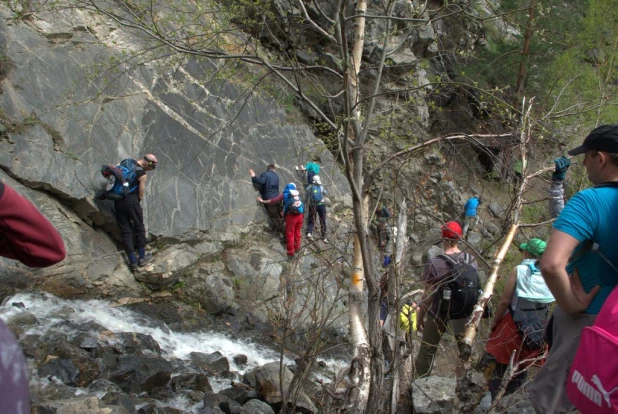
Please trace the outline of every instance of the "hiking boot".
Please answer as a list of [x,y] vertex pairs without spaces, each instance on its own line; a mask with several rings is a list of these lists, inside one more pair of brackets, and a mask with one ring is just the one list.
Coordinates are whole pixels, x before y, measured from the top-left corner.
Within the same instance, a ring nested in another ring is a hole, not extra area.
[[307,237],[306,235],[307,238],[312,240],[313,238],[312,233],[307,233]]
[[325,237],[321,240],[325,243],[329,242],[328,241],[326,237]]
[[153,258],[151,254],[146,254],[144,258],[139,259],[137,265],[138,267],[142,267],[152,260],[152,258]]
[[138,263],[130,263],[129,266],[130,271],[133,272],[137,271],[138,265]]

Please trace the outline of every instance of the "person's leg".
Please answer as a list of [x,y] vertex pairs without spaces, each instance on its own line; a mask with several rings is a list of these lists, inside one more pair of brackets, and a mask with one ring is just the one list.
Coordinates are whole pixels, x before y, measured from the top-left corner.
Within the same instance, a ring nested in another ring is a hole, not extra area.
[[294,226],[293,215],[287,214],[285,217],[286,241],[287,256],[292,256],[295,254],[294,243]]
[[473,231],[476,225],[478,220],[478,216],[472,216],[470,219],[470,225],[468,231]]
[[307,234],[313,234],[314,230],[315,217],[316,211],[316,206],[314,205],[309,205],[308,210],[308,214],[307,221],[308,219],[307,228]]
[[463,222],[463,226],[462,233],[464,237],[466,236],[470,223],[471,216],[465,216]]
[[280,203],[275,203],[273,204],[264,204],[266,211],[271,223],[271,229],[275,231],[280,231],[282,226],[281,220],[280,209]]
[[384,322],[385,321],[388,314],[388,296],[384,296],[381,300],[380,305],[380,325],[383,326]]
[[505,392],[505,396],[513,393],[523,386],[527,381],[527,369],[526,369],[511,378]]
[[537,413],[567,413],[575,409],[566,396],[566,384],[572,363],[579,345],[582,329],[587,326],[591,326],[594,322],[596,315],[580,313],[573,315],[569,315],[556,306],[554,310],[553,335],[553,343],[548,356],[543,366],[537,373],[529,389],[529,399]]
[[326,239],[327,234],[326,215],[326,206],[323,204],[321,204],[317,206],[317,211],[319,218],[322,237],[322,239]]
[[146,234],[143,219],[143,211],[140,204],[133,204],[131,211],[131,221],[132,221],[136,236],[136,245],[138,252],[139,259],[145,259]]
[[301,235],[304,215],[303,214],[299,214],[295,216],[294,247],[296,252],[299,252],[301,248]]
[[445,325],[440,321],[427,316],[423,332],[420,348],[414,364],[414,377],[419,378],[429,376],[433,367],[434,360],[442,334],[444,333]]
[[137,264],[137,259],[135,255],[135,250],[133,240],[133,228],[131,224],[131,215],[126,205],[120,205],[116,207],[116,217],[117,223],[120,229],[123,242],[126,251],[129,258],[130,264]]
[[499,364],[496,360],[494,369],[489,381],[489,390],[491,394],[492,400],[494,399],[499,388],[502,382],[504,376],[509,365],[500,363]]

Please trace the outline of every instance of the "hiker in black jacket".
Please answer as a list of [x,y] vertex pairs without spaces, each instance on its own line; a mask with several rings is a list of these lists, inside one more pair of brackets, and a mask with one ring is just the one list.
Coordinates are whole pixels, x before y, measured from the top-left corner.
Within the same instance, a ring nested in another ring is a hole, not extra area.
[[[253,169],[249,169],[249,173],[253,184],[259,186],[261,199],[266,200],[270,200],[280,195],[279,188],[279,178],[275,171],[275,164],[269,164],[266,172],[257,177]],[[283,232],[282,211],[282,202],[270,203],[263,204],[272,222],[271,228],[276,231]]]

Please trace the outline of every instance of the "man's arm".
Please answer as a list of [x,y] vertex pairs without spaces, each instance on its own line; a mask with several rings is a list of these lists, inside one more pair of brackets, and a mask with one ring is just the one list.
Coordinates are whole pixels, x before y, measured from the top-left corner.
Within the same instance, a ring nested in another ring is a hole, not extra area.
[[30,267],[47,267],[62,261],[66,255],[64,243],[59,233],[31,202],[7,185],[0,182],[0,255],[6,257],[17,260]]
[[571,314],[580,312],[586,309],[600,288],[600,286],[596,286],[587,294],[578,297],[574,294],[569,276],[566,271],[566,266],[573,251],[580,242],[568,234],[556,229],[553,229],[545,251],[541,260],[541,271],[547,285],[555,298],[558,305],[566,312]]
[[139,184],[138,193],[138,197],[141,202],[144,199],[146,186],[147,176],[148,175],[144,174],[138,180]]

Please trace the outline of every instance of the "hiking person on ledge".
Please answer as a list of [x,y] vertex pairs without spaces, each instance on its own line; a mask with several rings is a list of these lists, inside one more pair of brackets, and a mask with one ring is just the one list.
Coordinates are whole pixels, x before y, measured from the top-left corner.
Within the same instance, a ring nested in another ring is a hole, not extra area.
[[313,178],[315,175],[319,175],[320,171],[321,157],[317,156],[312,156],[312,161],[308,163],[303,167],[296,167],[296,171],[307,171],[307,184],[311,185],[313,182]]
[[[145,196],[147,176],[146,172],[156,169],[157,163],[157,158],[152,154],[147,154],[141,159],[136,161],[135,178],[129,183],[129,187],[133,189],[124,197],[120,199],[114,200],[114,204],[116,215],[116,220],[121,232],[122,238],[129,260],[129,266],[131,271],[136,271],[138,267],[143,267],[151,258],[150,254],[147,256],[145,252],[146,240],[146,234],[141,203]],[[135,247],[137,248],[138,256],[135,253]],[[134,235],[135,234],[136,242],[134,246]]]
[[[478,266],[475,257],[459,250],[458,244],[462,236],[462,228],[457,222],[451,221],[444,224],[441,229],[444,253],[431,258],[427,264],[421,276],[425,286],[417,318],[417,329],[422,332],[422,342],[414,366],[414,374],[415,378],[425,377],[431,374],[435,357],[441,338],[449,323],[458,342],[464,330],[468,318],[472,313],[474,306],[479,295]],[[464,279],[466,284],[462,286]]]
[[286,246],[288,259],[291,260],[295,257],[295,254],[301,252],[301,231],[303,222],[304,210],[304,205],[300,199],[300,195],[294,183],[289,183],[285,188],[282,194],[270,200],[265,200],[259,197],[257,201],[266,205],[273,203],[279,203],[283,201],[283,213],[286,229]]
[[[9,186],[0,181],[0,256],[20,261],[27,266],[35,268],[41,268],[50,266],[64,260],[66,253],[64,243],[59,233],[32,203]],[[28,372],[24,356],[14,335],[0,318],[0,413],[30,413],[30,397]]]
[[489,382],[489,390],[492,400],[495,398],[512,358],[517,373],[511,377],[506,388],[505,395],[511,394],[527,382],[527,369],[534,363],[538,363],[546,351],[547,347],[544,338],[544,328],[547,322],[550,304],[555,300],[547,286],[540,271],[540,259],[546,248],[546,242],[537,238],[533,238],[519,246],[523,254],[523,261],[512,269],[507,280],[494,316],[490,324],[490,336],[486,345],[486,351],[497,361]]
[[[553,342],[546,362],[536,375],[529,389],[529,399],[537,413],[567,413],[576,409],[567,397],[566,389],[570,370],[576,354],[584,328],[592,325],[609,295],[618,284],[618,251],[615,234],[618,227],[618,216],[616,209],[618,202],[618,124],[599,126],[588,135],[580,146],[567,153],[572,156],[584,154],[583,164],[594,187],[580,191],[568,201],[554,223],[546,249],[541,260],[541,270],[546,283],[556,300],[557,305],[554,309],[552,333]],[[566,173],[566,167],[559,171]],[[557,178],[564,179],[564,173]]]
[[[267,167],[267,171],[257,177],[253,169],[249,169],[249,173],[253,184],[259,188],[260,196],[257,200],[272,200],[279,196],[279,178],[275,171],[275,164],[269,164]],[[271,203],[262,203],[271,221],[271,230],[281,232],[283,232],[282,213],[282,206],[281,202],[273,202]]]

